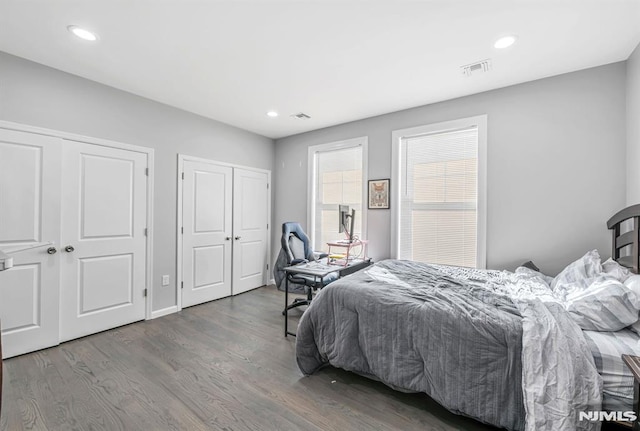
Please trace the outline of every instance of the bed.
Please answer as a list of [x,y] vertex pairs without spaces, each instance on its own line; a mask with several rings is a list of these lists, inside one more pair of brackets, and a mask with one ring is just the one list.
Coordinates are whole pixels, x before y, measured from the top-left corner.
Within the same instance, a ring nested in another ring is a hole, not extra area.
[[[398,260],[386,260],[325,287],[302,316],[297,332],[296,353],[299,369],[308,376],[328,364],[381,381],[397,390],[426,393],[450,411],[510,430],[598,429],[600,424],[579,419],[579,412],[600,409],[631,411],[633,377],[619,359],[621,353],[640,354],[640,339],[636,332],[623,328],[638,320],[640,295],[623,285],[622,278],[629,276],[626,265],[637,272],[638,226],[640,205],[622,210],[609,221],[614,234],[614,257],[626,267],[609,263],[607,270],[619,272],[606,274],[595,250],[582,257],[590,264],[576,261],[554,279],[527,268],[512,272],[451,267]],[[620,225],[630,217],[636,222],[628,235]],[[603,307],[603,291],[616,293]],[[575,279],[580,271],[591,277],[587,281]],[[609,311],[593,317],[593,309]]]

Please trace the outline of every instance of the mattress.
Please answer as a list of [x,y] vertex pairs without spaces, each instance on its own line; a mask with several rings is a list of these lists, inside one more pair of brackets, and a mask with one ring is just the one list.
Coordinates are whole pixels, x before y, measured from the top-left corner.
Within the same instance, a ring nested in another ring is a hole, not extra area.
[[627,411],[632,410],[633,398],[633,386],[634,380],[631,372],[621,359],[621,354],[631,354],[640,356],[640,336],[628,329],[615,332],[605,332],[583,331],[585,338],[594,358],[596,367],[603,380],[603,395],[602,406],[604,410],[615,411]]

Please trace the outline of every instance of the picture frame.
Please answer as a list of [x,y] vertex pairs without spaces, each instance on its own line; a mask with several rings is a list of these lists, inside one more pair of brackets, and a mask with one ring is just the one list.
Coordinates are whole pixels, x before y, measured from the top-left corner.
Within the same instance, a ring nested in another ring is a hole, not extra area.
[[368,209],[389,209],[389,185],[390,179],[377,179],[373,180],[368,180]]

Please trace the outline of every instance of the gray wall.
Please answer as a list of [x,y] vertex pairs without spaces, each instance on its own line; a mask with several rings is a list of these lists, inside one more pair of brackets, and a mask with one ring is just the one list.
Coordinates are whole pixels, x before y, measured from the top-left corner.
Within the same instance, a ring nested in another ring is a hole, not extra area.
[[[178,153],[258,168],[273,170],[274,150],[273,140],[106,86],[0,52],[0,119],[148,147],[155,148],[154,264],[153,285],[153,310],[159,310],[176,304],[176,216],[177,196],[176,185]],[[161,287],[161,274],[170,274],[171,286]]]
[[640,204],[640,95],[640,43],[627,61],[626,77],[627,93],[626,105],[627,135],[627,205]]
[[[276,199],[274,218],[275,227],[287,220],[298,220],[306,225],[307,167],[308,146],[362,136],[369,136],[369,178],[389,178],[391,169],[391,131],[400,129],[482,114],[488,114],[488,196],[487,263],[489,268],[512,269],[525,260],[533,259],[543,271],[554,274],[590,249],[597,248],[604,258],[610,256],[610,237],[605,224],[608,218],[625,205],[625,147],[626,143],[625,96],[625,63],[621,62],[434,104],[349,123],[277,140],[274,172]],[[390,210],[373,210],[368,212],[368,236],[371,256],[378,260],[390,256]]]

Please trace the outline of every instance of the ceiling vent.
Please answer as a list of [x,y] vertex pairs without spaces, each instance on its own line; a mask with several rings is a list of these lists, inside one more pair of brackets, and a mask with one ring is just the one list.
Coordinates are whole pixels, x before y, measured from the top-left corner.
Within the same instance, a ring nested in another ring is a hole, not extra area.
[[306,120],[311,118],[310,116],[304,113],[300,112],[301,113],[293,114],[292,113],[291,117],[302,120]]
[[465,76],[470,76],[487,72],[491,69],[491,59],[487,59],[473,63],[467,65],[461,66],[462,71]]

